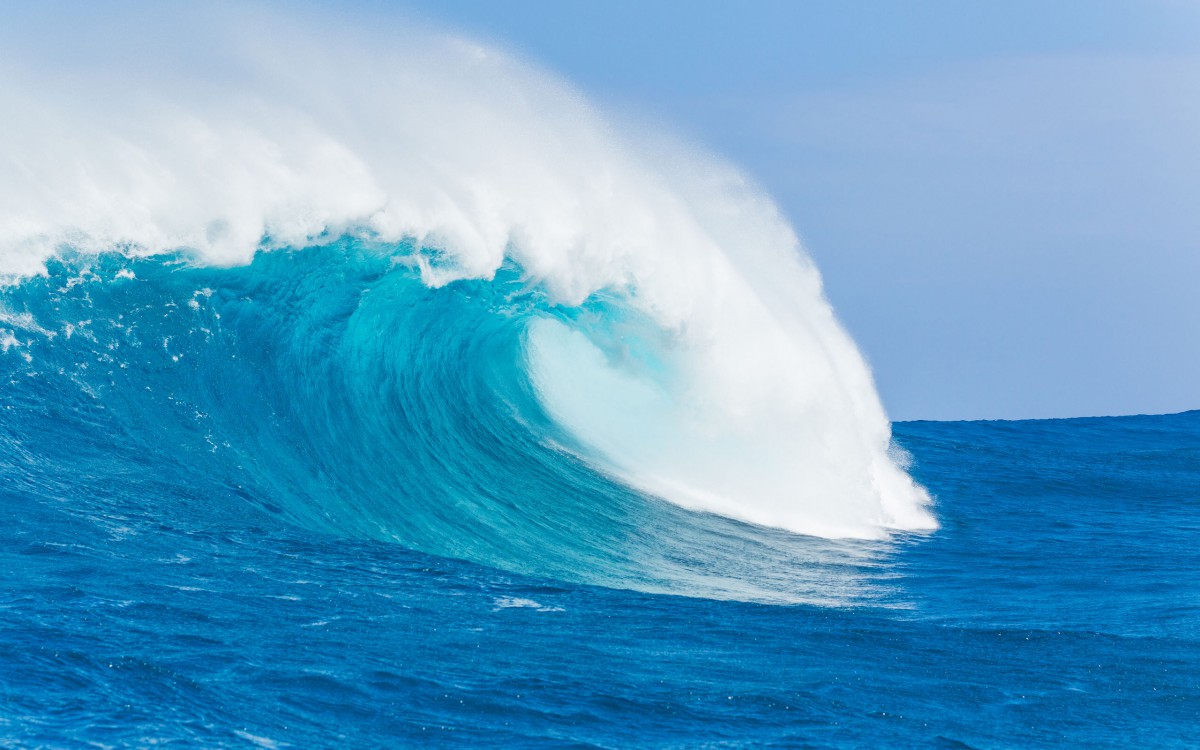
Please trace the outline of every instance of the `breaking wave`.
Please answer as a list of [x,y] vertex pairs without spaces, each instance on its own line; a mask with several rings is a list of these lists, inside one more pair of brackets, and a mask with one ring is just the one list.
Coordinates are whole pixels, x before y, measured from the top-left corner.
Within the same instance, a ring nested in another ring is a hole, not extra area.
[[[899,465],[869,369],[823,295],[820,277],[775,206],[734,169],[712,157],[617,127],[562,81],[493,49],[417,26],[373,28],[325,19],[225,8],[130,20],[147,39],[174,40],[137,47],[99,32],[46,51],[12,44],[0,70],[0,240],[0,374],[9,384],[8,440],[26,446],[14,461],[32,478],[91,454],[112,473],[158,472],[329,531],[389,539],[416,549],[542,575],[638,588],[757,598],[837,598],[855,584],[827,570],[893,531],[935,528],[927,495]],[[39,442],[48,408],[72,426],[60,440]]]

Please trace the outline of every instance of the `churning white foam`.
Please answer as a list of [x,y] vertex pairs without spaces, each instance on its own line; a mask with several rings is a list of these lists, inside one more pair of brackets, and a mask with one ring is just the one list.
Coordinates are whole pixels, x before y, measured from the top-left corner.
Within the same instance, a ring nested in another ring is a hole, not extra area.
[[620,356],[621,343],[557,320],[540,320],[529,330],[527,352],[533,379],[548,410],[611,470],[635,486],[688,506],[814,535],[871,537],[887,529],[933,528],[927,496],[889,457],[890,428],[864,360],[832,314],[817,273],[777,209],[732,167],[681,147],[639,146],[565,83],[493,49],[421,28],[302,19],[275,12],[175,7],[170,13],[115,11],[95,31],[36,46],[20,43],[22,24],[53,24],[26,12],[0,36],[8,51],[0,66],[0,276],[35,274],[60,248],[150,254],[187,249],[203,262],[238,265],[263,248],[307,245],[349,233],[383,241],[416,240],[424,282],[434,286],[465,278],[488,278],[510,257],[560,305],[577,305],[602,290],[654,325],[657,360]]

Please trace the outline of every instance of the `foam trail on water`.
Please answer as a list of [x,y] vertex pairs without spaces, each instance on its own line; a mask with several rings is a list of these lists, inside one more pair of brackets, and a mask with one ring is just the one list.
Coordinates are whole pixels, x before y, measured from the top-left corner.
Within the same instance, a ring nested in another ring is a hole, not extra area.
[[560,307],[529,325],[525,339],[529,376],[548,412],[566,428],[592,463],[636,487],[683,505],[807,534],[874,538],[888,529],[932,529],[927,496],[889,456],[890,427],[865,363],[823,296],[820,278],[776,207],[727,164],[681,148],[641,148],[566,84],[497,50],[415,26],[377,28],[256,10],[176,8],[169,19],[125,8],[123,36],[82,32],[51,49],[22,49],[20,22],[0,34],[10,52],[0,62],[0,275],[13,279],[36,273],[61,249],[143,255],[186,249],[202,264],[240,265],[262,250],[322,244],[347,234],[385,244],[408,241],[420,249],[411,257],[428,286],[492,277],[507,261],[515,264]]

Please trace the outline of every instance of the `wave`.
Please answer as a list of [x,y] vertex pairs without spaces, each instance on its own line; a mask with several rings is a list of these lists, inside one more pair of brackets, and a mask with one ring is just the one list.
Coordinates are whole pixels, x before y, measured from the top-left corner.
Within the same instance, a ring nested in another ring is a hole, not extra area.
[[6,277],[0,333],[6,377],[49,378],[84,393],[128,445],[153,446],[161,461],[191,462],[299,523],[400,541],[415,548],[530,572],[672,591],[701,576],[707,591],[762,587],[783,558],[799,565],[813,555],[764,526],[828,539],[880,539],[893,530],[932,529],[928,497],[890,453],[890,427],[865,362],[823,296],[820,277],[775,206],[734,169],[708,156],[619,129],[565,83],[494,49],[419,27],[374,29],[265,11],[192,9],[173,19],[130,20],[146,38],[187,40],[128,53],[122,40],[88,37],[61,48],[21,51],[0,68],[0,231],[0,273]]

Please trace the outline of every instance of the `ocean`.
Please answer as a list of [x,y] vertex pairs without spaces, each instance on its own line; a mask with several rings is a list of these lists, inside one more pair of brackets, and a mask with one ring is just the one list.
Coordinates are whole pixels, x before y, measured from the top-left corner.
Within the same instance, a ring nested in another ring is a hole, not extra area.
[[370,14],[224,3],[70,6],[70,17],[38,2],[0,25],[0,748],[768,747],[851,748],[1200,748],[1200,414],[1009,422],[890,422],[866,359],[836,316],[819,272],[781,209],[738,167],[645,124],[609,117],[563,80],[484,43]]
[[582,458],[518,376],[530,323],[554,311],[514,273],[430,289],[391,252],[345,244],[260,254],[250,265],[218,269],[175,257],[86,256],[51,261],[46,274],[3,289],[0,430],[0,747],[709,747],[1182,748],[1200,745],[1200,413],[1017,422],[910,422],[893,425],[894,441],[914,479],[928,490],[939,528],[860,539],[810,537],[682,507],[625,486]]

